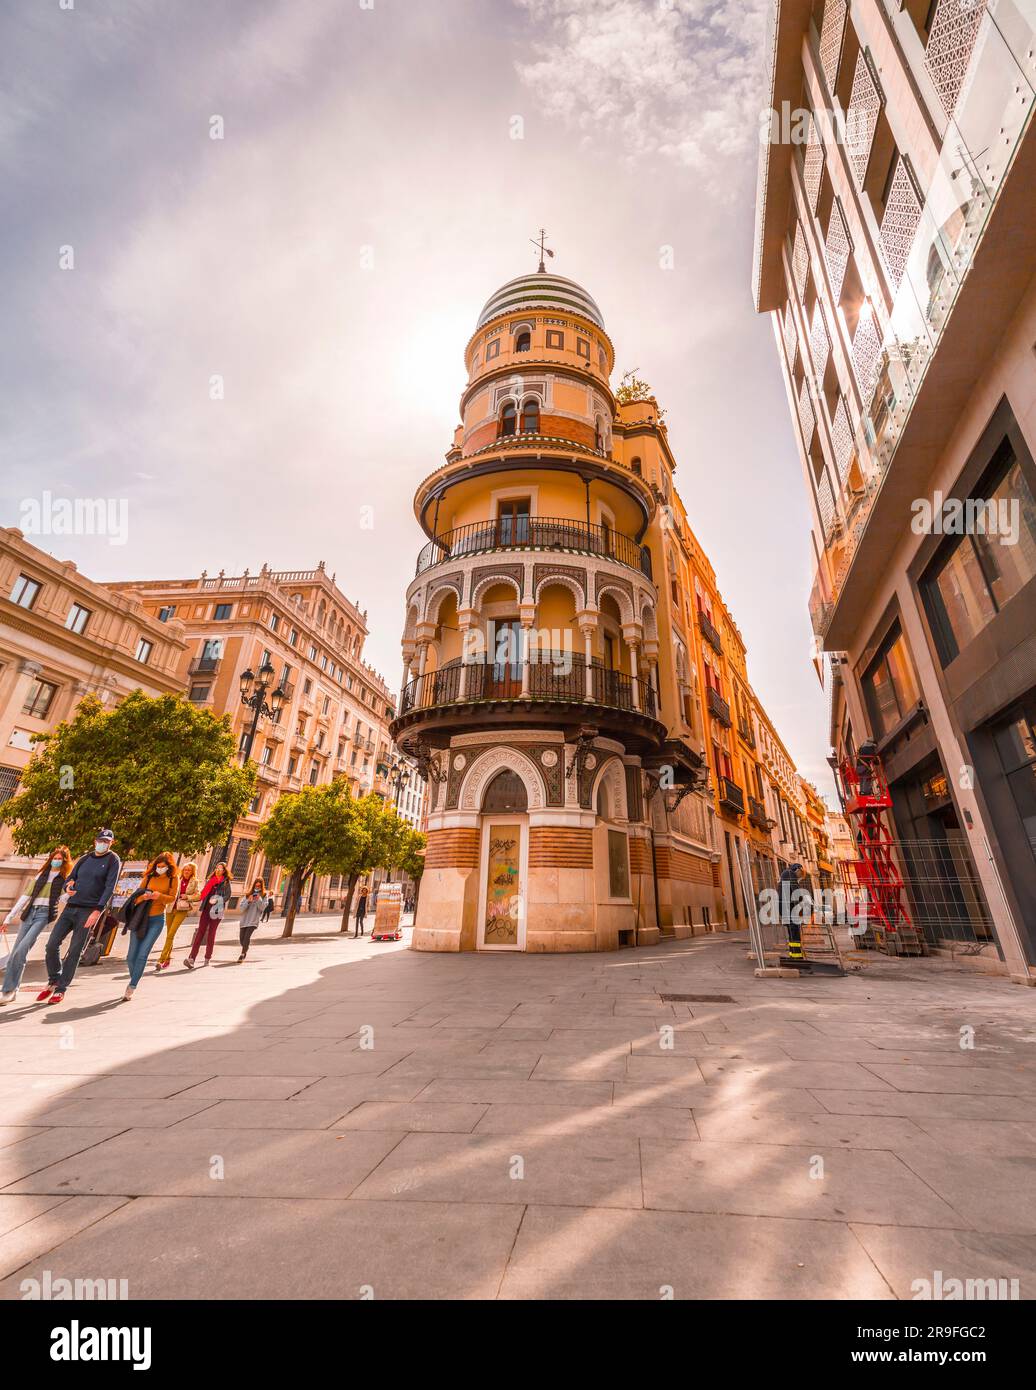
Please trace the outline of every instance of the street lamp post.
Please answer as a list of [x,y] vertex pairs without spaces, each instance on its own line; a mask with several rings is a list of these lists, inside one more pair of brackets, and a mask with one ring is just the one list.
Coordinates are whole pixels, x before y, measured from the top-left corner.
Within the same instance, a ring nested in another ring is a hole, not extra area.
[[402,759],[393,759],[389,769],[389,781],[395,786],[394,799],[394,807],[398,810],[401,793],[408,784],[411,778],[411,769],[408,763]]
[[[240,679],[240,698],[243,706],[252,711],[252,717],[240,750],[242,765],[248,765],[260,721],[264,717],[277,720],[284,705],[285,695],[282,689],[273,687],[275,669],[267,657],[256,673],[247,667],[242,673]],[[229,857],[233,830],[232,825],[220,858],[226,863]]]

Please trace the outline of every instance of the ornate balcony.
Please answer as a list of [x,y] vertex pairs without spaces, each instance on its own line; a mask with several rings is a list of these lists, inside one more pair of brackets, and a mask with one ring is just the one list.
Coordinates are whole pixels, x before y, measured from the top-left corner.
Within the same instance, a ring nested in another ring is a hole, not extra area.
[[638,571],[651,580],[652,574],[650,551],[632,539],[607,527],[567,518],[519,517],[472,523],[446,532],[425,546],[419,554],[415,577],[436,565],[471,555],[493,552],[532,550],[593,555],[612,560]]
[[704,612],[699,610],[698,617],[699,627],[702,634],[718,654],[722,654],[723,649],[721,635]]
[[620,736],[653,747],[664,734],[653,687],[642,679],[595,664],[588,668],[584,656],[566,652],[539,653],[535,661],[491,664],[456,662],[410,681],[402,691],[399,715],[390,730],[396,742],[413,725],[435,722],[473,726],[485,723],[558,723],[576,728],[592,723],[613,728]]
[[771,823],[767,815],[765,806],[754,797],[748,796],[748,818],[751,824],[764,831],[770,828]]
[[221,663],[221,657],[200,656],[193,659],[189,665],[188,672],[191,676],[204,674],[213,675],[218,673]]
[[707,689],[707,701],[710,712],[727,728],[732,727],[732,722],[729,703],[710,685]]
[[739,786],[721,774],[718,778],[718,792],[720,805],[725,809],[738,815],[742,814],[745,808],[744,793]]

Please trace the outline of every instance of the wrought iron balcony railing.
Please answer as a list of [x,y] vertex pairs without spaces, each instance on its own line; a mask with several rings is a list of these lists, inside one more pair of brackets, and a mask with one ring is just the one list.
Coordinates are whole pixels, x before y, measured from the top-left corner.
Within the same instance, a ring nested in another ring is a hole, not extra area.
[[763,830],[767,830],[770,826],[770,821],[763,803],[749,795],[748,800],[748,819],[754,825]]
[[707,701],[710,712],[727,728],[731,727],[732,722],[729,704],[713,687],[707,686]]
[[651,552],[629,537],[608,527],[565,518],[519,517],[493,521],[471,523],[446,532],[425,546],[419,554],[416,570],[418,576],[431,567],[469,555],[505,550],[547,550],[593,555],[613,560],[652,578]]
[[721,635],[704,612],[699,611],[698,615],[700,631],[717,653],[721,655],[723,650]]
[[719,802],[722,806],[739,814],[743,813],[745,808],[744,793],[739,786],[721,774],[718,779]]
[[738,722],[738,732],[740,737],[745,744],[754,749],[756,746],[756,740],[750,724],[746,719],[739,717]]
[[217,674],[221,664],[221,657],[199,656],[191,661],[188,669],[190,675],[207,674]]
[[642,713],[651,718],[657,718],[657,702],[653,687],[647,682],[622,672],[594,665],[587,670],[585,657],[563,652],[550,653],[538,652],[535,660],[528,663],[528,680],[524,680],[523,663],[452,663],[440,670],[415,678],[404,687],[400,703],[400,717],[418,709],[522,699],[536,702],[585,703]]

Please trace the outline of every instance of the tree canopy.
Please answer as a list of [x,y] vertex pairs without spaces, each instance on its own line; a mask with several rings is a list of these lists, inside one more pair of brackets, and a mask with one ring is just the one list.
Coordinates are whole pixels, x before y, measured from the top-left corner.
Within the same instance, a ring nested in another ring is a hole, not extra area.
[[343,919],[347,921],[355,885],[361,876],[377,868],[403,868],[416,878],[423,864],[419,855],[426,840],[373,793],[354,800],[344,780],[280,796],[259,834],[256,847],[265,853],[269,862],[290,871],[284,935],[290,936],[304,885],[312,874],[341,876],[348,883]]
[[237,765],[229,716],[218,717],[175,694],[151,698],[138,689],[112,710],[107,710],[94,695],[84,697],[72,718],[33,740],[37,747],[22,776],[21,791],[0,808],[0,821],[10,824],[16,849],[22,854],[38,854],[57,843],[67,843],[74,855],[88,850],[99,827],[110,827],[115,835],[115,848],[122,858],[150,858],[164,850],[191,855],[223,840],[254,794],[255,770]]

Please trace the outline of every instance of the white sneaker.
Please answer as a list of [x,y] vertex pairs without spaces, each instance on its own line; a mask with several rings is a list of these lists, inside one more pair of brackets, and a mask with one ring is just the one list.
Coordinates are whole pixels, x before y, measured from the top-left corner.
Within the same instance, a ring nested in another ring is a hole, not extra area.
[[17,990],[8,992],[0,993],[0,1006],[9,1004],[16,999]]

